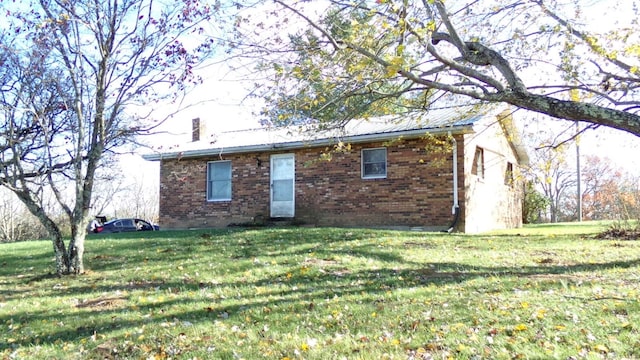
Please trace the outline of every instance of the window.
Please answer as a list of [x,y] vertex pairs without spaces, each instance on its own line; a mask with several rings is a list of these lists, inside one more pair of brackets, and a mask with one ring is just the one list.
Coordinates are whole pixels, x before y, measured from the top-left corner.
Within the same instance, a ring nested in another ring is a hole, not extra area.
[[505,174],[505,185],[512,186],[514,182],[513,165],[513,163],[509,162],[507,162],[507,164]]
[[226,201],[231,200],[231,161],[216,161],[207,163],[207,201]]
[[375,149],[362,149],[362,178],[386,178],[387,173],[386,158],[387,153],[386,148],[379,148]]
[[477,147],[475,152],[473,165],[472,166],[472,174],[476,174],[479,178],[483,179],[485,170],[484,165],[484,152],[482,148],[478,147]]

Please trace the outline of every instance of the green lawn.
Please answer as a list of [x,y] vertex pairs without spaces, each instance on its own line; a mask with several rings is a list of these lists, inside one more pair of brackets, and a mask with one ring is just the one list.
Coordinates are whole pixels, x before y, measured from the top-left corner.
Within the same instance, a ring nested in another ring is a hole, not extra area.
[[582,222],[558,223],[528,224],[523,228],[502,230],[491,232],[491,234],[514,235],[582,235],[598,233],[604,231],[612,226],[619,225],[631,225],[631,222],[615,221],[586,221]]
[[58,278],[44,275],[53,270],[53,256],[50,242],[34,242],[0,245],[0,359],[427,359],[640,359],[640,241],[593,240],[593,227],[582,225],[582,231],[567,231],[571,226],[528,228],[517,231],[475,236],[357,229],[297,228],[143,233],[87,239],[85,262],[89,271],[85,276]]

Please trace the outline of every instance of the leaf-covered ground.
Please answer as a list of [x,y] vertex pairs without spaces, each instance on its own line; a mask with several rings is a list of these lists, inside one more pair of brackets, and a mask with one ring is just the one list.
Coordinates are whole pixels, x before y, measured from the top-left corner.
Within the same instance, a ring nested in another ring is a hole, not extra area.
[[479,236],[351,229],[279,228],[273,229],[142,233],[88,239],[85,260],[89,272],[84,276],[59,278],[45,275],[53,269],[52,249],[48,241],[0,245],[0,359],[447,359],[640,359],[640,242],[605,240],[564,231],[525,231],[526,235],[511,234]]

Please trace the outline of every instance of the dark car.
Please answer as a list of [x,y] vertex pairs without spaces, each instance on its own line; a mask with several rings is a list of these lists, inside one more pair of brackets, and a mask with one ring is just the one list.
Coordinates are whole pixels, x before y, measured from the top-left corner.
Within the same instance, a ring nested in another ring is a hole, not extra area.
[[115,219],[108,221],[103,224],[97,223],[91,223],[89,231],[95,233],[117,233],[124,232],[147,231],[155,231],[160,230],[159,226],[157,225],[141,219],[131,218],[127,218],[125,219]]

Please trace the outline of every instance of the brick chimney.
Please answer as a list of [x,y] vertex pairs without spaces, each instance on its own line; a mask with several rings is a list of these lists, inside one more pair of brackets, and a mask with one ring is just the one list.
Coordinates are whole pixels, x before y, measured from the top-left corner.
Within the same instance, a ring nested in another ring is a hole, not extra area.
[[206,128],[204,122],[199,118],[194,118],[192,121],[192,142],[196,142],[201,140],[201,138],[205,136],[206,130]]

